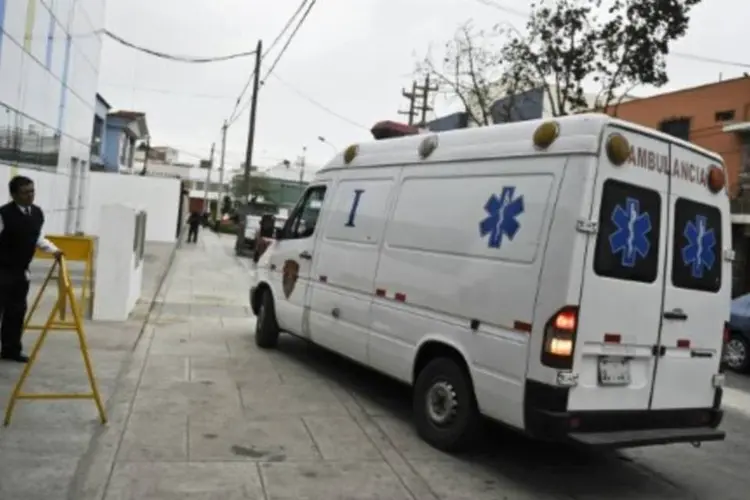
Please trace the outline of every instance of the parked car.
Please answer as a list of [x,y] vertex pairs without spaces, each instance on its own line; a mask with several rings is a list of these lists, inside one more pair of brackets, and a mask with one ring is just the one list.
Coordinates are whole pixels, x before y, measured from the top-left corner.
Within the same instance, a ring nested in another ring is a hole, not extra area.
[[733,371],[742,372],[746,372],[750,371],[750,358],[748,354],[750,351],[750,294],[744,294],[732,300],[730,312],[729,331],[729,338],[725,348],[724,359],[725,365]]

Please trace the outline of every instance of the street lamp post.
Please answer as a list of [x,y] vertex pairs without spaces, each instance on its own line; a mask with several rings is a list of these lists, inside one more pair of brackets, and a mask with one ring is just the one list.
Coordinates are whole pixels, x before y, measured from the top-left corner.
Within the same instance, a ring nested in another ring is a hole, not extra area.
[[334,153],[336,153],[338,152],[338,148],[330,142],[324,137],[322,136],[318,136],[318,140],[322,143],[323,143],[327,145],[333,149]]

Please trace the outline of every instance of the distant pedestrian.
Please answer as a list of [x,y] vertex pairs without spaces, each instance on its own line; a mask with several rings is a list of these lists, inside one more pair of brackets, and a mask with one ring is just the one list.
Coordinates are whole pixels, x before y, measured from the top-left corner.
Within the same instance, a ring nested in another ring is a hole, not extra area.
[[189,228],[187,240],[188,243],[197,243],[198,234],[202,219],[201,215],[197,211],[191,213],[188,219],[188,224]]
[[23,354],[21,340],[27,308],[27,297],[29,290],[29,266],[34,256],[36,248],[54,254],[56,259],[62,258],[62,252],[43,235],[44,215],[42,209],[34,204],[35,190],[33,181],[27,177],[14,176],[9,183],[9,190],[12,201],[0,207],[0,315],[2,319],[0,326],[0,358],[25,363],[29,358]]

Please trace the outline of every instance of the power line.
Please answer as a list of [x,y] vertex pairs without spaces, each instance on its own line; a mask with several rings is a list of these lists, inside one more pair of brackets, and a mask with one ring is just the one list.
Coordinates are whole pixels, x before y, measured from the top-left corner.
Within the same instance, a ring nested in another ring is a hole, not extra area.
[[271,75],[278,81],[288,88],[293,92],[299,96],[325,112],[339,119],[363,130],[370,131],[369,127],[367,127],[348,118],[332,110],[321,103],[280,78],[277,74]]
[[[307,6],[307,8],[297,23],[297,24],[284,45],[272,63],[270,69],[265,74],[261,81],[261,86],[264,85],[266,79],[270,76],[283,55],[284,55],[289,46],[301,27],[304,23],[315,4],[317,0],[312,0]],[[238,111],[232,119],[227,122],[230,127],[250,105],[252,101],[248,101],[241,110]]]
[[284,54],[290,45],[295,36],[309,15],[317,0],[311,0],[305,11],[292,32],[276,58],[271,65],[270,69],[266,73],[262,80],[265,81],[265,79],[273,73],[273,71]]
[[175,91],[171,89],[165,89],[142,87],[125,84],[109,83],[100,83],[99,85],[103,87],[110,87],[127,89],[140,92],[158,93],[158,94],[197,98],[224,100],[234,99],[232,95],[226,94],[222,95],[218,94],[188,93]]
[[[745,68],[750,68],[750,63],[746,63],[727,60],[681,52],[670,52],[666,55],[673,57],[720,65],[724,65]],[[507,7],[497,3],[493,0],[475,0],[476,2],[503,12],[521,17],[527,18],[530,16],[530,12],[526,12]]]
[[151,49],[132,43],[105,29],[100,32],[121,44],[130,48],[159,58],[186,63],[194,63],[198,64],[207,63],[221,62],[254,55],[256,51],[249,51],[231,54],[223,56],[207,57],[183,56],[169,54]]
[[[277,36],[272,42],[261,58],[261,63],[270,52],[271,52],[288,30],[294,21],[306,5],[309,0],[303,0],[281,30]],[[229,119],[226,121],[232,122],[236,119],[235,115],[242,99],[253,81],[254,73],[252,73],[247,80],[242,90],[237,98]]]
[[708,63],[720,65],[734,66],[744,68],[750,68],[750,63],[744,63],[719,59],[691,54],[679,52],[671,52],[668,54],[676,57]]

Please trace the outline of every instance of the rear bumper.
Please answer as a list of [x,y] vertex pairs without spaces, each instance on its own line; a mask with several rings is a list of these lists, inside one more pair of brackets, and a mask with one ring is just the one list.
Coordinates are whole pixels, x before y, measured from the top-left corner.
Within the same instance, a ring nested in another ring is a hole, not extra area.
[[539,439],[570,442],[589,446],[619,448],[685,442],[717,441],[725,439],[725,433],[717,429],[723,419],[723,412],[720,408],[721,389],[717,389],[718,393],[712,408],[665,410],[611,411],[567,411],[567,389],[528,381],[525,402],[525,427],[528,433]]
[[725,432],[710,428],[691,428],[681,429],[658,429],[608,432],[600,433],[569,433],[569,439],[575,443],[587,446],[601,448],[623,448],[678,443],[682,442],[697,443],[707,441],[719,441],[725,439]]

